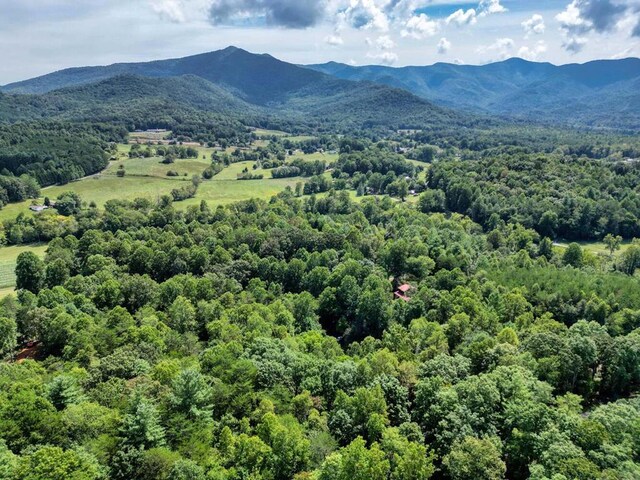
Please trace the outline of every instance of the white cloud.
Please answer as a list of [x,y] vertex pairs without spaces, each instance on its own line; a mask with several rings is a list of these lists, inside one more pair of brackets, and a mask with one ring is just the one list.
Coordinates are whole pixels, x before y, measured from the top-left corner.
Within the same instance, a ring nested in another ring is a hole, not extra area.
[[484,54],[489,54],[492,61],[499,60],[503,60],[509,57],[515,45],[514,41],[510,38],[498,38],[493,44],[486,46],[481,46],[477,49],[477,53]]
[[430,19],[427,15],[423,14],[413,16],[405,23],[405,27],[401,32],[402,37],[411,37],[417,39],[421,39],[435,35],[440,30],[440,25],[438,21]]
[[613,32],[619,28],[620,20],[624,20],[625,14],[631,7],[632,0],[624,2],[618,2],[610,0],[574,0],[566,6],[565,10],[556,15],[555,19],[559,22],[564,38],[563,47],[566,51],[572,54],[578,53],[583,49],[587,42],[585,35],[592,32],[601,33]]
[[539,35],[544,33],[546,28],[543,16],[535,13],[532,17],[520,23],[525,31],[525,37],[527,38],[531,35]]
[[465,11],[463,9],[458,9],[446,19],[446,25],[453,23],[459,26],[470,25],[477,23],[477,17],[475,9],[469,9]]
[[439,54],[447,54],[450,49],[452,45],[450,41],[449,41],[444,37],[442,37],[439,41],[437,45],[437,49]]
[[340,14],[344,22],[356,29],[369,30],[377,30],[383,32],[389,31],[389,20],[382,7],[377,4],[375,0],[351,0],[349,7],[345,11]]
[[479,16],[485,16],[491,14],[504,13],[509,10],[500,4],[500,0],[480,0],[479,7],[478,5]]
[[555,19],[560,23],[560,28],[566,31],[576,32],[580,32],[582,33],[590,28],[587,20],[581,16],[581,13],[578,0],[574,0],[571,4],[568,4],[564,11],[556,15]]
[[517,56],[526,60],[533,61],[538,60],[539,56],[546,52],[548,48],[546,43],[543,41],[538,41],[535,45],[531,47],[527,46],[522,46],[518,51]]
[[371,52],[367,54],[367,57],[371,59],[376,60],[381,63],[387,65],[391,65],[398,61],[398,56],[396,53],[388,51],[384,51],[382,52],[377,52],[371,53]]
[[184,6],[180,0],[150,0],[150,4],[153,11],[165,19],[177,23],[182,23],[186,22],[186,14],[183,8]]
[[329,45],[334,46],[344,45],[344,41],[341,36],[340,36],[336,34],[325,37],[324,41]]
[[386,36],[381,36],[377,38],[376,43],[377,47],[381,49],[382,50],[388,50],[393,49],[396,45],[395,43],[389,36],[385,35]]
[[366,54],[367,58],[373,59],[383,64],[390,65],[394,63],[398,60],[398,55],[391,50],[396,47],[396,43],[387,35],[379,36],[374,42],[369,38],[365,38],[366,45],[373,49]]

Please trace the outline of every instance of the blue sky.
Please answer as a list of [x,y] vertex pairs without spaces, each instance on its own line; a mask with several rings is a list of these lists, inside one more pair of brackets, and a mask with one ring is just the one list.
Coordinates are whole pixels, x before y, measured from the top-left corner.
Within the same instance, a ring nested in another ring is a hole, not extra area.
[[94,65],[175,57],[215,50],[234,45],[259,53],[269,53],[284,60],[299,63],[318,63],[332,60],[353,64],[423,65],[438,62],[482,64],[515,56],[557,64],[640,55],[640,0],[375,0],[86,0],[1,0],[0,5],[0,41],[3,51],[0,67],[0,85],[72,66]]

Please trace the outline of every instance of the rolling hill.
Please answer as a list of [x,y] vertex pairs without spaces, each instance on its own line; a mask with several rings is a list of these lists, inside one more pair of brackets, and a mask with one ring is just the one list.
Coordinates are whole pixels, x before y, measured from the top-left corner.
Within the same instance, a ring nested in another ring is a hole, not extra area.
[[640,59],[602,60],[585,63],[556,66],[549,63],[539,63],[513,58],[506,61],[479,66],[438,63],[430,66],[417,66],[397,68],[378,66],[356,67],[333,62],[319,65],[309,65],[311,69],[349,80],[367,80],[407,90],[421,97],[442,106],[502,116],[512,119],[557,123],[579,127],[610,128],[640,130]]

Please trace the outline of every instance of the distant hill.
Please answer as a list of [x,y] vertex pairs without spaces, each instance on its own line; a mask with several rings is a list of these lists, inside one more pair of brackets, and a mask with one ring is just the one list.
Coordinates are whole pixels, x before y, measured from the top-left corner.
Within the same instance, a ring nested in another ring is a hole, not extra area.
[[187,115],[193,111],[220,114],[239,119],[263,117],[276,117],[288,121],[351,128],[379,126],[393,128],[451,124],[468,125],[476,120],[435,105],[407,91],[370,82],[357,82],[341,79],[306,68],[283,62],[269,55],[256,55],[234,47],[219,51],[177,59],[97,67],[72,68],[2,87],[4,94],[0,99],[0,120],[14,121],[23,117],[51,117],[77,120],[110,121],[125,117],[138,118],[140,111],[157,116],[160,112],[170,116],[177,110]]
[[370,81],[407,90],[421,97],[442,106],[503,116],[514,119],[561,123],[572,126],[640,130],[640,59],[602,60],[585,63],[556,66],[549,63],[538,63],[515,58],[482,66],[460,65],[438,63],[431,66],[402,67],[368,66],[356,67],[333,62],[307,66],[313,70],[329,74],[342,79]]

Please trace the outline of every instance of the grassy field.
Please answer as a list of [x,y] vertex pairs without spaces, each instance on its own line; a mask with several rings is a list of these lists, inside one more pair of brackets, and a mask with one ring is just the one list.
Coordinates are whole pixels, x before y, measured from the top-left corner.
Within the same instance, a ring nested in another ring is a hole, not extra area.
[[[61,194],[68,191],[75,191],[86,202],[94,202],[101,208],[107,200],[118,199],[132,200],[139,197],[156,198],[170,193],[172,189],[181,187],[185,181],[190,181],[192,175],[201,174],[210,163],[212,148],[199,148],[199,155],[197,159],[179,159],[173,164],[161,164],[161,157],[139,158],[128,158],[131,145],[118,145],[117,160],[111,161],[105,170],[98,174],[90,176],[68,184],[42,188],[41,197],[35,203],[42,203],[45,196],[54,199]],[[31,214],[29,207],[32,203],[32,200],[6,205],[0,212],[0,222],[14,218],[20,213]],[[124,166],[126,173],[124,177],[117,177],[117,171],[120,165]],[[169,177],[165,174],[170,170],[178,171],[180,177]]]
[[338,159],[339,155],[336,153],[325,153],[315,152],[317,153],[305,154],[299,153],[293,155],[286,160],[291,161],[295,159],[299,159],[300,158],[306,161],[323,160],[328,163],[334,162]]
[[15,273],[15,269],[18,256],[23,252],[28,251],[32,251],[43,259],[47,246],[46,244],[34,244],[32,245],[8,246],[0,247],[0,297],[3,297],[10,293],[14,290],[16,280]]
[[284,137],[290,135],[286,132],[277,130],[273,130],[258,128],[257,128],[253,131],[257,136],[262,137],[275,136],[280,137]]
[[308,135],[292,135],[284,131],[263,129],[258,128],[253,131],[259,137],[274,137],[272,136],[280,137],[283,139],[287,139],[291,141],[297,141],[299,142],[309,140],[316,138],[316,137]]
[[155,177],[165,179],[175,179],[178,177],[167,177],[167,171],[172,170],[177,172],[190,181],[192,175],[200,175],[211,163],[210,157],[206,158],[176,160],[174,164],[165,164],[161,163],[162,158],[156,157],[148,158],[135,158],[110,162],[106,170],[100,174],[116,176],[118,170],[121,164],[124,168],[126,173],[125,178],[132,176]]
[[[183,185],[185,181],[190,181],[192,176],[201,174],[210,163],[211,155],[214,149],[203,147],[198,148],[199,154],[197,159],[178,159],[174,164],[163,164],[160,157],[140,158],[128,158],[131,145],[118,145],[117,158],[109,163],[106,169],[99,173],[65,185],[50,186],[42,189],[41,198],[34,202],[42,204],[45,196],[54,199],[61,194],[68,191],[74,191],[86,202],[95,202],[98,207],[102,207],[107,201],[115,199],[132,200],[139,197],[156,199]],[[281,179],[272,179],[269,170],[255,170],[265,176],[263,180],[237,181],[237,175],[246,167],[252,171],[253,161],[232,164],[212,179],[202,183],[195,198],[175,204],[177,208],[185,208],[190,205],[199,204],[201,200],[205,200],[213,206],[254,198],[267,199],[288,187],[294,188],[296,183],[306,181],[300,177]],[[32,215],[29,207],[34,201],[27,201],[10,204],[0,210],[0,222],[14,218],[21,213]],[[316,153],[306,155],[301,153],[290,157],[289,161],[295,158],[302,158],[309,161],[320,159],[330,163],[338,159],[338,154]],[[179,177],[169,177],[165,174],[171,169],[179,173]],[[126,172],[124,177],[116,176],[121,164]]]
[[[595,255],[609,255],[609,251],[607,247],[603,242],[593,241],[579,241],[575,243],[577,243],[581,246],[583,250],[587,251]],[[619,255],[629,248],[632,244],[630,240],[627,240],[622,242],[619,250],[614,254],[615,256]],[[558,242],[554,242],[554,246],[564,249],[567,248],[570,242],[561,240],[556,241]]]
[[[199,187],[197,195],[193,198],[174,204],[179,208],[185,208],[190,205],[199,204],[201,200],[205,200],[212,206],[231,203],[252,198],[258,198],[267,199],[279,193],[288,186],[294,188],[297,183],[303,181],[300,177],[280,179],[270,179],[270,171],[261,169],[253,170],[253,161],[234,163],[226,168],[211,180],[203,182]],[[253,173],[265,175],[262,180],[237,180],[237,175],[246,167]]]

